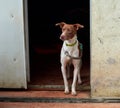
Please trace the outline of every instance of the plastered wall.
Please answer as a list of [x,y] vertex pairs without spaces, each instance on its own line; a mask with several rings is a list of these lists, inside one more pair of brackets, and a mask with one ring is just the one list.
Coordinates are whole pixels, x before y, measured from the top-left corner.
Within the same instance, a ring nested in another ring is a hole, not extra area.
[[91,0],[91,96],[94,97],[106,97],[119,98],[120,96],[120,0]]

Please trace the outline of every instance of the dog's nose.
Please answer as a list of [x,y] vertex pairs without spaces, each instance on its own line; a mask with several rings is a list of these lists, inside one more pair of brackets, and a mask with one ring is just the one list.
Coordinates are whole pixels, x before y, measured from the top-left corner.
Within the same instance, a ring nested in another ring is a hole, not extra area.
[[60,38],[61,40],[65,40],[65,36],[63,35],[61,35]]

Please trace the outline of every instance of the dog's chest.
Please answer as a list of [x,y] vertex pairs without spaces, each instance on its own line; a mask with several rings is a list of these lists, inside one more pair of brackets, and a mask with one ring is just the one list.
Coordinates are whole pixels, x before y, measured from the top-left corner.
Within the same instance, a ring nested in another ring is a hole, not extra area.
[[65,42],[64,41],[61,52],[61,57],[65,57],[67,55],[64,53],[68,52],[70,56],[77,57],[79,57],[80,50],[79,47],[78,42],[73,46],[66,46]]

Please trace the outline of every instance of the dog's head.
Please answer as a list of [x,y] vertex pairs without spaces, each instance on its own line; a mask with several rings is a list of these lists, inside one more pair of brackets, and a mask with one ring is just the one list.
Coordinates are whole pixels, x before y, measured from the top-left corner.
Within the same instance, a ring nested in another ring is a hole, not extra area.
[[64,41],[64,40],[68,40],[73,38],[77,33],[77,30],[80,28],[84,28],[84,26],[80,24],[76,23],[78,24],[67,24],[64,22],[59,22],[61,23],[57,23],[56,26],[60,26],[60,27],[62,30],[62,32],[60,36],[60,39]]

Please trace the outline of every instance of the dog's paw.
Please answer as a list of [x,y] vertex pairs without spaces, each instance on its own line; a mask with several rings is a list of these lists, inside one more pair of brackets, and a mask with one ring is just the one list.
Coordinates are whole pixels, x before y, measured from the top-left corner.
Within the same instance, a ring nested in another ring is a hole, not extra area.
[[64,92],[65,94],[69,94],[70,93],[69,90],[65,90]]
[[82,82],[81,80],[78,80],[78,83],[79,85],[83,83]]
[[75,95],[76,97],[77,93],[76,91],[72,91],[71,93],[74,97]]

